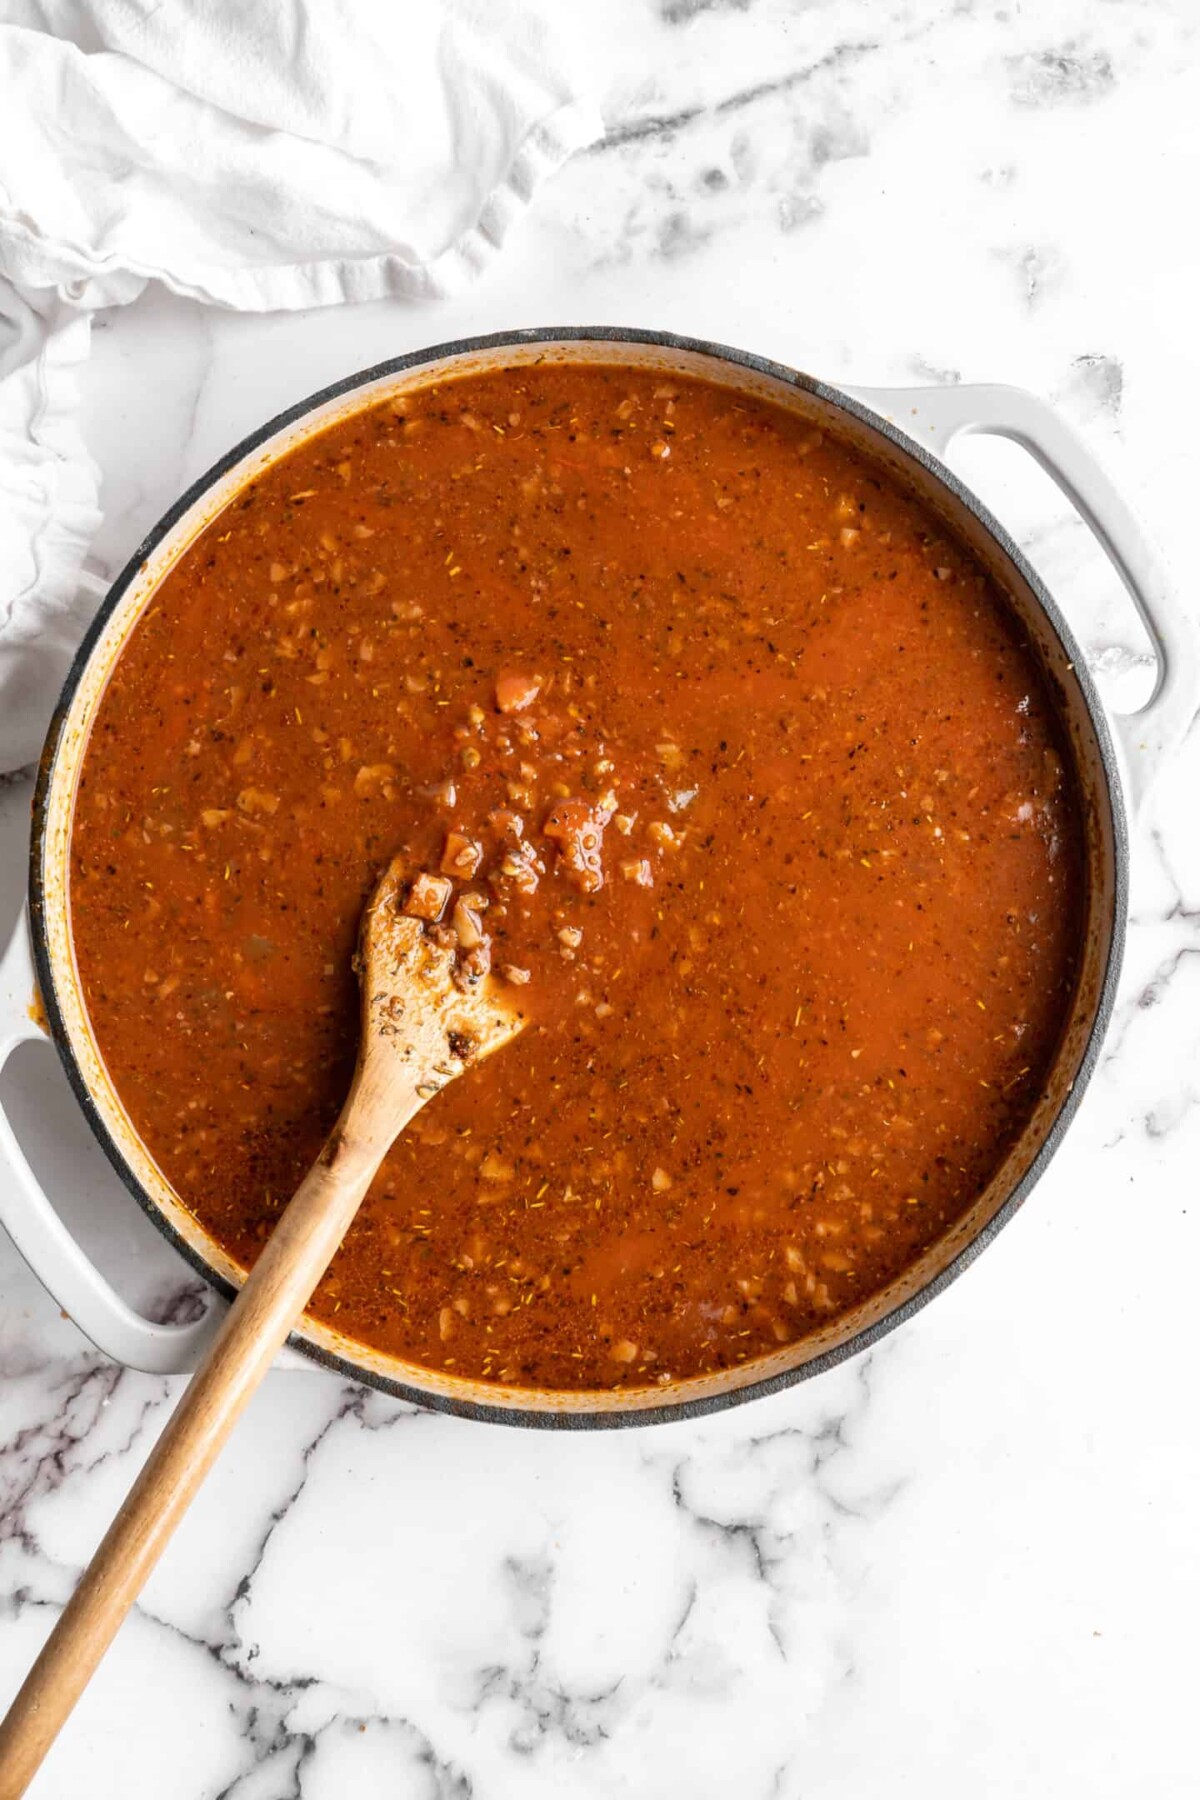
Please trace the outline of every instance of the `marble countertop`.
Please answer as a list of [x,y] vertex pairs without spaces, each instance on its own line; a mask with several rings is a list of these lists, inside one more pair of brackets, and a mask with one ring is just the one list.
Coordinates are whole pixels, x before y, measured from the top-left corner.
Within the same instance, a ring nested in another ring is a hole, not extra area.
[[[1106,1054],[1063,1149],[1027,1207],[961,1281],[874,1350],[808,1385],[699,1423],[563,1438],[428,1416],[315,1371],[273,1373],[31,1791],[42,1800],[616,1800],[863,1800],[1009,1800],[1016,1794],[1171,1800],[1200,1788],[1193,1712],[1200,1585],[1200,1418],[1193,1397],[1200,1156],[1200,734],[1193,735],[1138,828],[1127,964]],[[1159,545],[1181,606],[1194,608],[1195,407],[1200,391],[1200,246],[1189,215],[1200,180],[1200,20],[1187,0],[1051,0],[1041,6],[866,0],[798,7],[767,0],[624,0],[610,11],[609,139],[562,172],[484,282],[454,302],[263,318],[220,313],[154,293],[100,321],[84,391],[88,440],[105,474],[97,568],[111,574],[182,487],[242,434],[303,393],[408,347],[513,325],[616,322],[662,327],[751,347],[839,383],[1008,380],[1050,398],[1112,470]],[[0,1245],[0,1693],[11,1693],[166,1416],[177,1384],[109,1366],[63,1317],[5,1242]],[[1010,446],[968,441],[953,460],[1020,538],[1062,602],[1108,695],[1127,705],[1149,682],[1148,648],[1116,579],[1050,484]],[[1,1081],[29,1151],[75,1228],[132,1299],[151,1305],[179,1282],[179,1263],[107,1172],[45,1044],[22,1050]],[[29,782],[0,789],[0,926],[20,908]]]

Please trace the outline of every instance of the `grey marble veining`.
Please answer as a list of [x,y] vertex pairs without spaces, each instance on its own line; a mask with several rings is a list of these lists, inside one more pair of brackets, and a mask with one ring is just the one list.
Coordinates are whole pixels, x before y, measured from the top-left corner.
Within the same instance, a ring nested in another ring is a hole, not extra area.
[[[1065,1146],[1028,1206],[966,1277],[872,1354],[791,1393],[700,1423],[581,1438],[511,1432],[431,1417],[307,1371],[271,1376],[33,1791],[44,1800],[538,1800],[659,1800],[837,1800],[1088,1795],[1090,1800],[1178,1800],[1200,1784],[1193,1714],[1200,1432],[1192,1397],[1200,1144],[1200,734],[1195,732],[1138,828],[1126,971],[1104,1059]],[[84,395],[88,435],[106,484],[95,568],[111,574],[185,483],[267,415],[354,368],[427,342],[517,324],[628,322],[723,338],[844,382],[1008,380],[1042,392],[1087,437],[1143,513],[1183,604],[1198,609],[1192,580],[1200,250],[1187,212],[1200,178],[1200,15],[1184,0],[1053,0],[1041,7],[903,0],[787,5],[757,0],[623,0],[587,10],[605,75],[609,139],[565,169],[484,283],[453,302],[250,320],[152,294],[99,322]],[[0,1691],[11,1692],[164,1419],[176,1385],[105,1365],[3,1244],[0,1248]],[[1023,541],[1060,599],[1112,704],[1132,705],[1150,682],[1149,648],[1119,585],[1057,492],[1010,447],[966,442],[954,462]],[[168,1306],[187,1279],[88,1143],[52,1062],[12,1069],[41,1166],[85,1238],[140,1305]],[[0,789],[0,899],[6,924],[19,904],[28,786]]]

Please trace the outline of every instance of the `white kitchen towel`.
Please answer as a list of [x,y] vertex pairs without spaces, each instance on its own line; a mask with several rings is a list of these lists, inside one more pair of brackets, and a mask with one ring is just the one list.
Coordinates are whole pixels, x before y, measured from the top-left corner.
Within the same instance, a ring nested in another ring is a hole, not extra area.
[[79,433],[75,372],[87,353],[91,311],[131,300],[153,279],[198,300],[249,310],[289,309],[394,296],[434,296],[456,290],[484,266],[545,177],[604,128],[583,87],[583,47],[570,27],[575,10],[540,0],[182,0],[155,7],[138,0],[0,0],[0,773],[35,757],[54,698],[96,597],[79,571],[97,521],[98,475]]

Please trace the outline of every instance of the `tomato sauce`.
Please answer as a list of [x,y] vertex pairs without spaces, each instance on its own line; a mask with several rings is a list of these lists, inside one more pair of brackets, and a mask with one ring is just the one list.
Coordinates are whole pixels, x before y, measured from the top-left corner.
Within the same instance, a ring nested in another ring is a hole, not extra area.
[[358,1009],[350,960],[361,903],[397,851],[412,865],[410,908],[521,993],[533,1027],[433,1100],[391,1152],[311,1309],[354,1338],[427,1366],[504,1383],[566,1389],[649,1385],[734,1365],[801,1338],[887,1283],[971,1205],[1029,1115],[1056,1047],[1075,981],[1084,883],[1080,812],[1051,698],[1002,594],[933,517],[873,467],[793,414],[708,384],[633,368],[544,364],[451,380],[351,415],[265,470],[213,520],[162,584],[116,664],[86,751],[73,831],[71,925],[93,1030],[131,1121],[177,1194],[244,1266],[250,1264],[339,1110],[354,1061]]

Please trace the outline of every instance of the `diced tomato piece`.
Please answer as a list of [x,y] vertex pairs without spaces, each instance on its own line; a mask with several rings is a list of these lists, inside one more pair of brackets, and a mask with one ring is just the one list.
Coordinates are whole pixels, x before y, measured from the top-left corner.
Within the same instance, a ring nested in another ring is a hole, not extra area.
[[594,809],[587,801],[578,796],[556,801],[543,824],[544,835],[560,845],[562,863],[568,880],[583,893],[595,893],[603,886],[602,848],[604,827],[609,817],[606,811]]
[[404,910],[409,915],[431,923],[440,920],[452,891],[453,882],[442,876],[423,873],[417,876],[412,883]]
[[536,700],[541,687],[540,677],[516,671],[502,671],[497,678],[495,690],[497,708],[504,713],[513,713],[525,710]]

